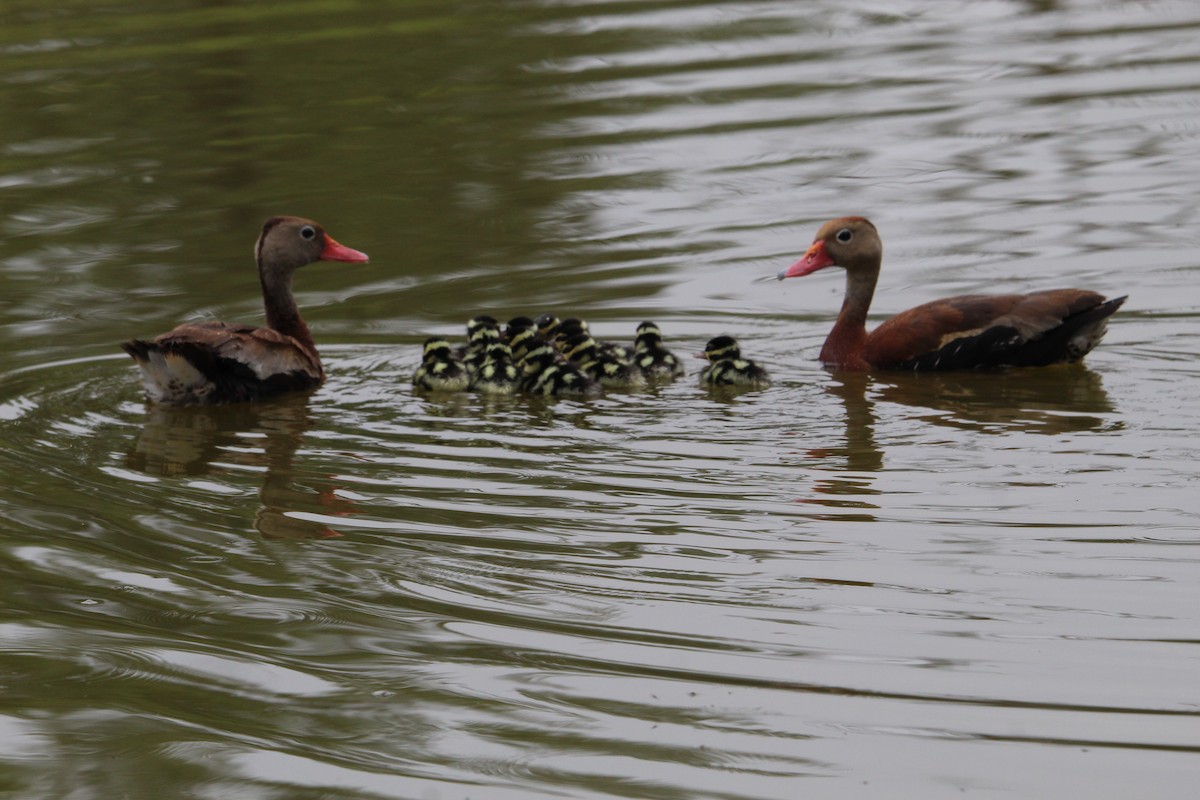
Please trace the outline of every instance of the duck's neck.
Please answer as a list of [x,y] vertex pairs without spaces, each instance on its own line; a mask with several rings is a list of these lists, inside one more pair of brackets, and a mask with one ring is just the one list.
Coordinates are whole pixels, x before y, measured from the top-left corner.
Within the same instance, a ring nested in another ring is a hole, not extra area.
[[294,338],[316,357],[315,345],[308,327],[300,315],[292,290],[292,272],[267,269],[260,266],[260,278],[262,286],[267,327],[280,333]]
[[867,340],[866,320],[878,278],[878,270],[847,270],[845,296],[837,319],[821,350],[820,361],[826,366],[837,369],[865,370],[868,366],[861,356]]

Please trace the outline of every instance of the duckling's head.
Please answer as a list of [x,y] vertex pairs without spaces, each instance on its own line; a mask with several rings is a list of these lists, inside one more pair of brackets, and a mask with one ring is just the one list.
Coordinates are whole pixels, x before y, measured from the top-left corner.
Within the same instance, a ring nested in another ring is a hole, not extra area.
[[723,360],[740,358],[740,348],[735,338],[728,336],[718,336],[708,342],[703,353],[696,354],[698,358],[703,358],[713,362]]
[[577,318],[568,318],[561,321],[555,330],[554,341],[561,348],[569,338],[582,334],[588,334],[589,330],[586,322]]
[[535,330],[536,326],[534,322],[531,318],[524,316],[518,316],[509,320],[506,325],[504,337],[511,343],[515,335],[525,330]]
[[645,321],[638,326],[636,330],[635,343],[635,349],[646,349],[661,346],[662,342],[662,336],[661,331],[655,323],[650,321]]
[[499,338],[500,334],[498,322],[493,317],[486,315],[478,315],[469,320],[466,328],[468,341],[472,343],[481,342]]
[[431,337],[424,342],[422,357],[423,361],[436,361],[449,360],[453,357],[450,343],[445,339],[441,337]]
[[538,316],[534,321],[538,334],[548,340],[552,339],[560,321],[558,317],[548,312]]

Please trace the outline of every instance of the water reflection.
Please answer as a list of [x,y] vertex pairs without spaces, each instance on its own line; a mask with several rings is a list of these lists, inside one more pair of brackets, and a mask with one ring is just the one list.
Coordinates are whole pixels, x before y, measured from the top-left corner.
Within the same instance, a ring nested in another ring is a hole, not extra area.
[[339,486],[328,480],[303,480],[294,463],[306,434],[314,426],[308,395],[302,393],[267,403],[208,407],[148,406],[141,432],[125,458],[126,467],[159,477],[203,476],[211,473],[257,471],[262,472],[261,505],[255,515],[255,528],[265,537],[279,539],[301,539],[334,537],[342,535],[324,524],[300,518],[297,513],[317,513],[327,516],[349,515],[353,502],[338,495]]
[[937,412],[922,415],[918,418],[935,425],[969,429],[986,433],[1021,432],[1043,434],[1055,434],[1120,428],[1120,423],[1110,418],[1114,408],[1104,388],[1099,374],[1082,365],[1064,365],[1051,367],[1015,369],[998,372],[890,373],[876,376],[873,388],[877,400]]

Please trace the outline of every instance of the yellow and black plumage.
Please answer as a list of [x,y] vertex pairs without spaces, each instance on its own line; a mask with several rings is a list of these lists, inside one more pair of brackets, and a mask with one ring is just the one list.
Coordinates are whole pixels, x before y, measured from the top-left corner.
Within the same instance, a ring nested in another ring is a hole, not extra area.
[[467,342],[465,346],[458,349],[457,354],[469,376],[484,362],[487,349],[490,345],[501,341],[501,335],[498,323],[494,318],[488,315],[477,315],[467,322]]
[[686,372],[682,362],[664,346],[661,331],[654,322],[646,321],[637,326],[633,362],[646,378],[653,380],[668,380],[680,377]]
[[742,357],[738,343],[732,336],[718,336],[708,342],[701,357],[706,358],[709,362],[700,373],[700,382],[702,386],[741,386],[757,388],[766,388],[771,382],[768,372],[751,360]]
[[498,395],[509,395],[517,391],[521,377],[518,368],[514,365],[510,348],[507,344],[497,341],[488,346],[480,363],[471,376],[470,388],[483,394]]
[[601,353],[595,340],[589,334],[578,334],[566,340],[563,344],[564,355],[571,362],[579,366],[582,371],[604,388],[621,389],[639,388],[645,385],[645,378],[634,365]]
[[434,391],[462,391],[468,388],[469,380],[467,373],[462,364],[454,358],[451,346],[444,338],[434,337],[425,341],[423,349],[422,362],[415,372],[412,381],[414,387]]
[[521,389],[530,394],[546,396],[593,396],[601,393],[600,386],[575,365],[567,361],[550,344],[542,343],[528,352],[525,356]]

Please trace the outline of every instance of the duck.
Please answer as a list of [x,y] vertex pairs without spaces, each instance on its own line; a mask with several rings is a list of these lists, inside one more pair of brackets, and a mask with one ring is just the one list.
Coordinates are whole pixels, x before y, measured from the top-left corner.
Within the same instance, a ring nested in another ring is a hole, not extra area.
[[439,337],[432,337],[425,341],[423,347],[422,362],[413,375],[412,383],[415,388],[433,391],[462,391],[468,388],[470,381],[468,372],[462,363],[454,356],[452,348],[448,341]]
[[469,320],[466,327],[467,335],[467,343],[455,349],[455,357],[461,361],[468,374],[472,374],[482,363],[485,359],[487,350],[491,344],[500,343],[501,335],[497,319],[488,315],[484,314],[476,316]]
[[754,362],[742,356],[739,343],[731,336],[722,335],[711,339],[702,353],[697,354],[698,358],[707,359],[709,363],[700,371],[700,385],[709,387],[728,386],[739,386],[755,388],[766,388],[772,383],[768,371]]
[[635,335],[633,362],[647,379],[656,380],[672,380],[681,376],[686,372],[682,362],[664,346],[661,331],[654,322],[644,321],[637,327]]
[[589,397],[598,395],[602,393],[601,387],[574,364],[566,361],[553,345],[543,342],[528,352],[524,358],[523,375],[520,387],[526,393],[543,396],[566,396]]
[[842,307],[818,357],[826,369],[851,371],[888,370],[950,370],[1047,365],[1078,362],[1098,344],[1106,332],[1108,318],[1118,310],[1128,297],[1107,298],[1098,292],[1076,288],[1053,289],[1023,294],[970,294],[939,299],[902,312],[867,333],[866,320],[882,264],[882,242],[876,226],[860,215],[833,219],[823,224],[803,257],[777,274],[778,280],[804,276],[835,265],[846,271],[846,289]]
[[560,323],[559,318],[551,313],[547,312],[540,315],[533,320],[536,327],[538,335],[547,341],[553,341],[557,329]]
[[519,316],[511,319],[506,325],[504,339],[509,346],[514,362],[520,370],[523,366],[525,358],[529,351],[545,343],[538,335],[534,321],[528,317]]
[[275,216],[265,221],[254,249],[264,303],[266,327],[218,321],[188,322],[150,340],[130,339],[120,346],[138,365],[148,401],[172,405],[209,405],[260,400],[287,392],[312,390],[325,380],[325,373],[308,326],[301,317],[292,289],[294,271],[315,261],[368,262],[367,254],[339,244],[317,222],[297,216]]
[[487,346],[483,359],[471,376],[470,389],[486,395],[510,395],[516,392],[520,382],[520,372],[513,362],[511,351],[507,344],[497,341]]
[[579,334],[568,339],[563,345],[564,355],[568,361],[575,364],[589,377],[605,389],[635,389],[645,386],[645,378],[640,370],[631,363],[623,362],[608,355],[600,353],[596,342],[589,334]]
[[[587,322],[578,318],[568,318],[561,321],[555,329],[553,341],[561,350],[569,339],[584,334],[591,336],[590,328]],[[624,363],[632,363],[630,350],[616,342],[596,340],[598,353]]]

